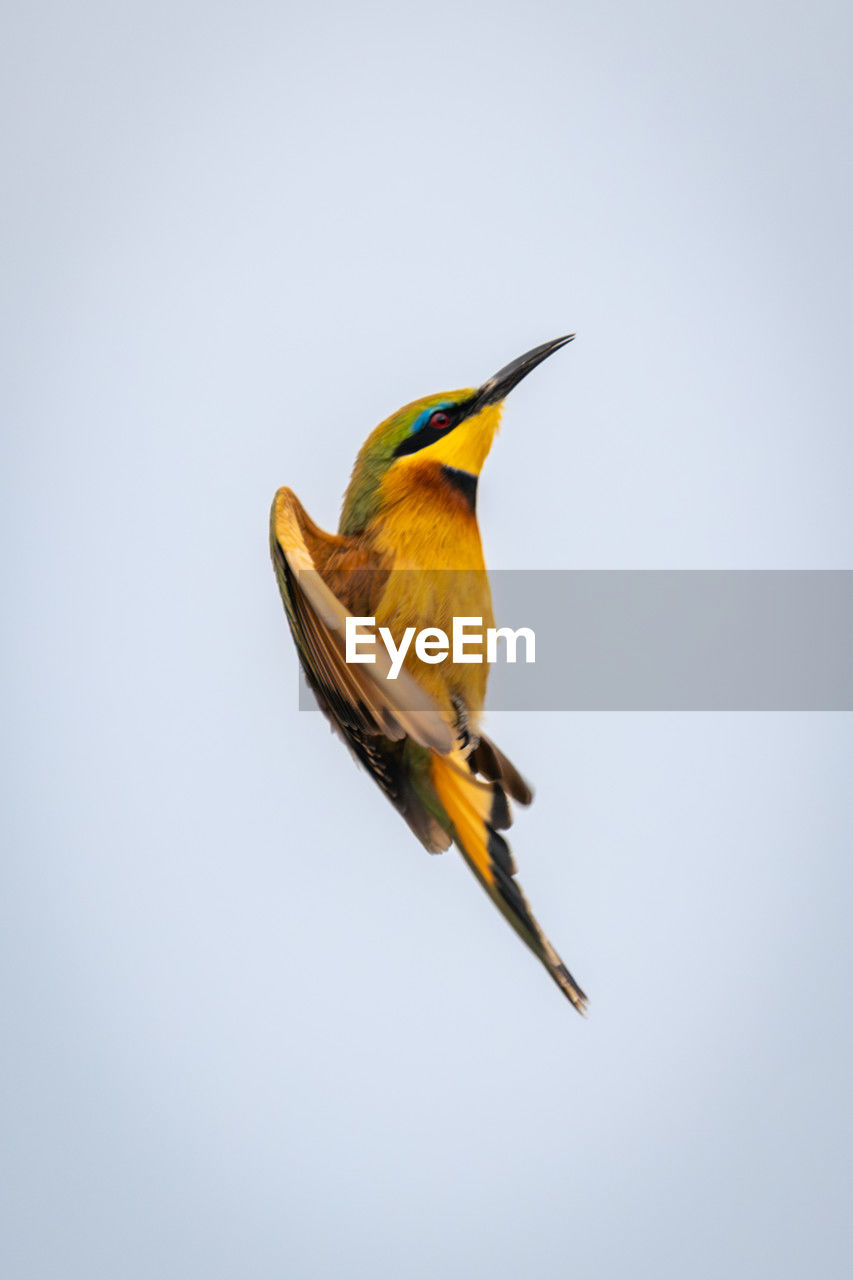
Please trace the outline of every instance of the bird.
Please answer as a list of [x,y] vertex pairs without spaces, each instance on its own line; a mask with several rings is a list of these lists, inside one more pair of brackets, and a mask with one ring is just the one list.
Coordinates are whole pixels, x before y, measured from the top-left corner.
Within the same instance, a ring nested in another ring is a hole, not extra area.
[[503,831],[512,824],[511,802],[527,807],[534,796],[529,783],[481,727],[489,668],[487,662],[421,661],[410,647],[395,679],[378,643],[373,661],[347,661],[346,636],[353,619],[370,619],[398,638],[407,627],[451,629],[453,617],[482,618],[486,628],[493,625],[492,601],[476,513],[477,482],[497,431],[507,394],[529,373],[576,336],[567,334],[530,350],[477,387],[429,395],[405,405],[373,429],[358,453],[344,498],[337,534],[326,532],[313,521],[291,488],[277,489],[270,515],[270,551],[281,597],[306,681],[325,716],[429,852],[439,853],[454,844],[486,892],[576,1010],[585,1015],[588,999],[541,929],[516,878],[516,865]]

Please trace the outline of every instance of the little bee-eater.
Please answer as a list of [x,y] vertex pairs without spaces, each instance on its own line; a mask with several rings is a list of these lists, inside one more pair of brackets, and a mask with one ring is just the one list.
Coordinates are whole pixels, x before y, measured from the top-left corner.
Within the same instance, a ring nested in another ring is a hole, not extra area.
[[585,1011],[586,997],[538,925],[516,879],[513,858],[501,831],[511,823],[509,801],[529,805],[533,792],[509,759],[479,729],[488,672],[487,663],[421,661],[410,646],[395,678],[378,645],[374,661],[346,661],[347,618],[371,618],[399,641],[407,628],[451,630],[453,617],[477,618],[493,627],[492,603],[475,510],[478,478],[498,427],[505,397],[527,374],[575,335],[567,335],[542,345],[515,360],[479,387],[432,395],[408,404],[374,429],[359,452],[344,500],[338,534],[326,533],[312,521],[291,489],[278,489],[271,511],[271,553],[279,588],[306,679],[328,719],[430,852],[441,852],[453,842],[496,905],[579,1012]]

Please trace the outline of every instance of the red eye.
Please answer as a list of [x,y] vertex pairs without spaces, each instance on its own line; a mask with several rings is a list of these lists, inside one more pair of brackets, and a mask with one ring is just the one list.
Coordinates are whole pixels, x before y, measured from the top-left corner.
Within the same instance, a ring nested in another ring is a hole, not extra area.
[[450,416],[445,412],[440,410],[433,413],[430,417],[429,422],[430,426],[436,429],[444,429],[450,425]]

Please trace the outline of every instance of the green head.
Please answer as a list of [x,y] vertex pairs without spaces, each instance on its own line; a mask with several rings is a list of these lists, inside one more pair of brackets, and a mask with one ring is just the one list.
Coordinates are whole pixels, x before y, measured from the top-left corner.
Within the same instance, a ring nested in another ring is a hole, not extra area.
[[435,394],[410,402],[377,426],[367,439],[359,452],[344,500],[339,529],[340,533],[349,535],[361,533],[380,508],[382,480],[392,468],[409,468],[427,460],[478,476],[487,456],[499,424],[504,399],[516,384],[548,356],[573,339],[574,335],[567,335],[536,348],[506,366],[480,387]]

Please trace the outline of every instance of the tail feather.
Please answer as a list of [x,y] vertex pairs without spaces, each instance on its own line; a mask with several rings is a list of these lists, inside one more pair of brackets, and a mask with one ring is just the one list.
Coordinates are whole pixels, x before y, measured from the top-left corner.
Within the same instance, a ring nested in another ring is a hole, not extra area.
[[472,769],[491,781],[496,781],[514,800],[525,806],[531,803],[533,796],[532,788],[512,763],[487,736],[480,734],[477,744],[469,758],[469,764]]
[[504,916],[545,967],[555,982],[580,1013],[585,1014],[587,998],[547,939],[534,917],[521,887],[514,878],[516,869],[509,846],[498,830],[509,825],[510,817],[506,793],[498,781],[483,781],[473,776],[461,753],[454,756],[440,756],[433,754],[430,773],[433,786],[450,821],[454,841],[474,873]]

